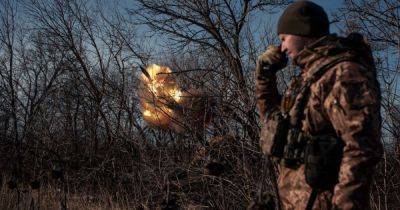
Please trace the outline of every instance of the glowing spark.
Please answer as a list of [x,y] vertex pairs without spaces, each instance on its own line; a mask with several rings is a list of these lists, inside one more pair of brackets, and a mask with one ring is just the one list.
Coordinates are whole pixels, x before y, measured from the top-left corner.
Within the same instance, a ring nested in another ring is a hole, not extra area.
[[[170,68],[161,66],[154,64],[150,64],[146,69],[149,75],[151,80],[157,80],[158,74],[163,73],[170,73],[172,72]],[[142,74],[142,79],[147,82],[149,80],[145,74]]]
[[181,91],[177,89],[172,89],[174,90],[170,91],[170,95],[176,102],[180,102],[181,101],[182,91]]
[[147,117],[151,117],[152,115],[151,111],[147,110],[144,110],[143,115]]

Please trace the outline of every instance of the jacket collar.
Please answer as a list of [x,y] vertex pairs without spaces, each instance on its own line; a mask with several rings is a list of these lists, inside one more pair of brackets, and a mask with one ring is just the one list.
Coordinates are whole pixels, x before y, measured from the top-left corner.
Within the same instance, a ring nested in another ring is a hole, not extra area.
[[337,42],[338,38],[334,35],[330,35],[322,37],[309,45],[308,45],[293,59],[293,63],[297,66],[299,66],[302,70],[303,71],[310,68],[313,64],[316,61],[327,56],[336,54],[344,51],[345,50],[342,46],[338,46]]

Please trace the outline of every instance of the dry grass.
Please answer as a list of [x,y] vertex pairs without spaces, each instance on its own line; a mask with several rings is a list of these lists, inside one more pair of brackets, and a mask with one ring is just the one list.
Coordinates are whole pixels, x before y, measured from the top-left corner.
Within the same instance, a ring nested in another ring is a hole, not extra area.
[[[245,208],[261,188],[265,192],[273,193],[273,183],[266,163],[261,155],[229,137],[225,139],[219,137],[207,147],[199,149],[197,153],[186,150],[186,155],[183,150],[159,151],[155,153],[149,152],[142,157],[142,164],[136,170],[129,172],[124,172],[124,165],[114,171],[114,178],[102,170],[88,171],[80,170],[75,172],[66,170],[66,181],[41,178],[42,185],[40,189],[32,190],[30,185],[23,182],[18,185],[18,189],[10,189],[9,184],[10,176],[3,177],[0,193],[0,209],[85,209],[89,210],[106,209],[229,209],[234,207],[241,209]],[[396,209],[400,207],[398,194],[400,190],[397,177],[400,166],[395,154],[386,154],[384,159],[380,162],[371,191],[371,202],[373,209]],[[101,165],[105,168],[112,168],[104,162],[109,162],[104,160]],[[122,159],[115,161],[122,164]]]
[[65,192],[58,187],[49,185],[37,190],[30,189],[30,187],[22,187],[18,190],[14,189],[9,189],[7,186],[3,185],[0,192],[0,209],[41,209],[45,210],[64,209],[69,209],[73,210],[78,209],[96,210],[105,209],[109,210],[118,209],[137,209],[139,206],[130,202],[129,196],[125,195],[114,196],[105,190],[101,190],[94,194],[89,194],[85,192],[79,192],[68,189]]
[[[227,209],[233,206],[244,209],[255,196],[260,187],[272,192],[273,184],[268,174],[266,161],[254,145],[244,144],[231,136],[215,138],[208,147],[200,147],[184,148],[169,146],[156,149],[149,148],[145,151],[140,151],[140,163],[135,159],[128,159],[127,155],[120,152],[123,148],[115,147],[112,157],[105,155],[95,163],[82,162],[80,168],[72,170],[70,164],[65,163],[65,181],[51,178],[51,167],[49,173],[35,178],[41,181],[42,187],[38,190],[33,190],[29,185],[34,176],[27,176],[21,179],[18,189],[9,189],[8,183],[11,177],[7,176],[1,189],[0,202],[0,209],[154,209]],[[27,158],[24,165],[32,165]],[[42,165],[43,168],[50,168]]]

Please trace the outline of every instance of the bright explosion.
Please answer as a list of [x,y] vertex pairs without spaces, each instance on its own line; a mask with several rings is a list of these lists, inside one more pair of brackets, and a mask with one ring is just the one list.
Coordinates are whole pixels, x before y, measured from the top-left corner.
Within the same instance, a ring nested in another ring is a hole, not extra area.
[[151,124],[162,127],[167,127],[171,120],[175,117],[175,113],[173,107],[181,102],[182,92],[176,83],[169,74],[172,73],[171,69],[167,67],[161,66],[154,64],[150,64],[152,65],[147,66],[146,70],[148,73],[148,77],[142,72],[141,78],[143,91],[142,92],[142,113],[145,120],[146,121]]
[[188,129],[201,129],[209,123],[211,119],[210,107],[212,106],[212,100],[203,92],[201,90],[192,88],[188,90],[183,91],[173,76],[170,68],[164,66],[160,66],[155,64],[151,64],[145,68],[147,74],[142,73],[141,78],[141,86],[139,94],[141,101],[143,118],[149,125],[165,128],[169,128],[174,130],[177,132],[182,132]]

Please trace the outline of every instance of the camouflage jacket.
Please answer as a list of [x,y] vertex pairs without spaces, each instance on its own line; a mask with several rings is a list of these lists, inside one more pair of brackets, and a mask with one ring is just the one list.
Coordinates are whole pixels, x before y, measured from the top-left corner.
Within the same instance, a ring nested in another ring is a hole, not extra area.
[[[330,68],[310,86],[311,93],[305,106],[303,118],[301,122],[301,128],[303,132],[313,135],[327,135],[337,136],[343,143],[343,154],[339,171],[338,182],[330,191],[319,192],[312,209],[369,209],[369,189],[374,168],[381,156],[383,151],[380,139],[381,132],[380,99],[380,91],[370,50],[367,45],[354,47],[348,45],[339,38],[327,36],[306,47],[294,60],[294,64],[302,69],[300,75],[294,78],[282,98],[277,92],[275,75],[271,75],[263,81],[257,81],[257,87],[256,92],[259,111],[263,115],[278,109],[288,109],[288,102],[298,100],[294,90],[298,82],[305,83],[311,76],[308,70],[316,67],[331,57],[340,54],[346,55],[350,54],[355,55],[358,61],[342,61]],[[312,190],[305,181],[304,164],[293,170],[279,165],[278,189],[284,209],[305,209]],[[293,111],[289,107],[288,113],[291,118]]]

